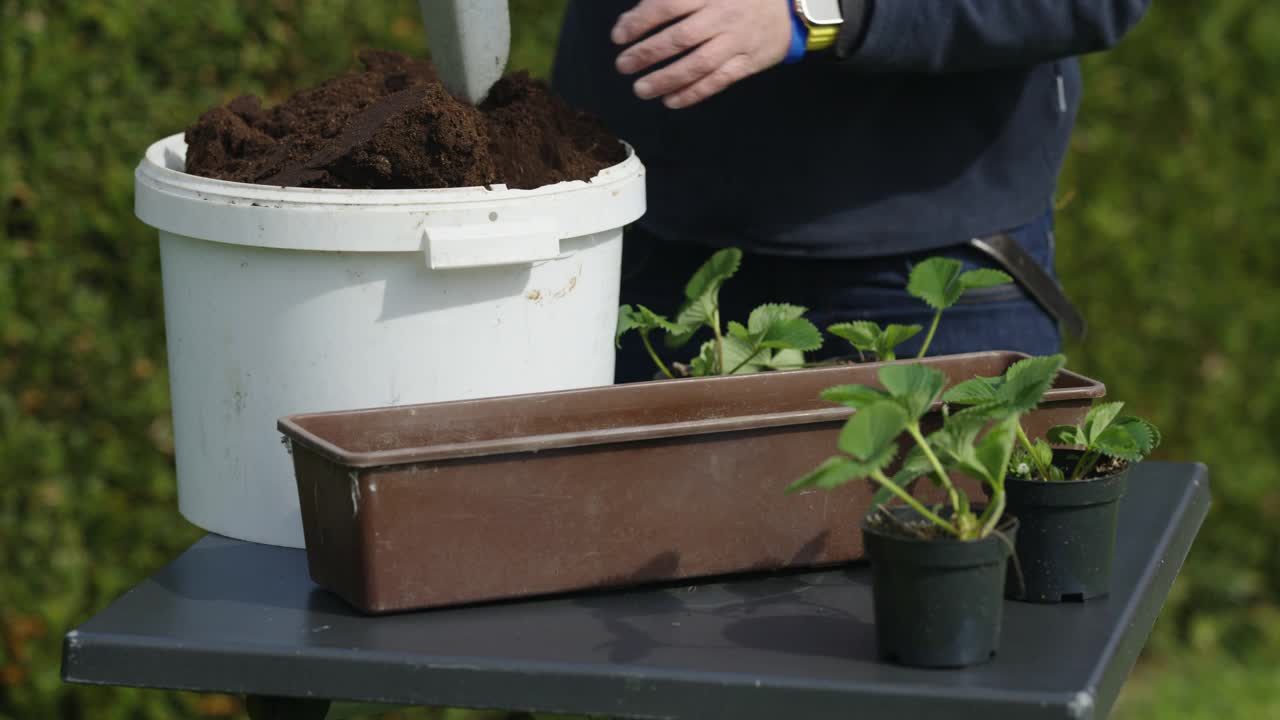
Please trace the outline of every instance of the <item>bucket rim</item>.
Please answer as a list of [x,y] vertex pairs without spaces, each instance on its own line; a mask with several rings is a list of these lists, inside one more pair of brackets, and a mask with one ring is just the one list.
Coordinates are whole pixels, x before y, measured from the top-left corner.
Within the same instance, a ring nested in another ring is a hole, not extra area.
[[362,190],[265,186],[206,178],[184,172],[186,143],[182,134],[175,134],[151,144],[135,172],[135,215],[164,234],[234,245],[319,252],[423,252],[431,269],[523,264],[563,257],[572,250],[558,245],[563,240],[619,231],[644,215],[646,208],[645,168],[632,147],[627,146],[628,159],[602,171],[589,181],[567,181],[524,191],[503,186],[436,189]]
[[628,152],[626,160],[603,169],[589,180],[564,181],[531,189],[512,189],[503,185],[429,189],[344,189],[265,185],[209,178],[188,173],[172,166],[185,162],[187,146],[183,133],[175,133],[152,143],[147,149],[135,172],[137,182],[155,190],[211,201],[228,201],[245,200],[279,208],[285,206],[418,206],[474,202],[488,204],[496,201],[526,199],[559,195],[625,183],[643,174],[644,169],[632,145],[620,140]]

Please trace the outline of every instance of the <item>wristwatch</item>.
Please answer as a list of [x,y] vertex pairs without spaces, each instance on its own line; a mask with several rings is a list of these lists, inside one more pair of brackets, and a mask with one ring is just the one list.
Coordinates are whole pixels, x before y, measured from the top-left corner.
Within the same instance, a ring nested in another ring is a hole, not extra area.
[[794,0],[794,15],[807,30],[807,39],[806,50],[811,52],[830,48],[834,45],[844,20],[840,0]]

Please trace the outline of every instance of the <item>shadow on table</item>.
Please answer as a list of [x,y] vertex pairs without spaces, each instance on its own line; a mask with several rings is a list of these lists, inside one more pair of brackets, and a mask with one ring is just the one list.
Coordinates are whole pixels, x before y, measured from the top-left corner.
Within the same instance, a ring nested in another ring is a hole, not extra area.
[[[805,596],[810,590],[823,585],[866,585],[868,581],[861,572],[837,571],[814,575],[814,569],[777,570],[778,562],[768,562],[761,569],[742,574],[701,579],[693,585],[689,581],[622,590],[598,591],[573,598],[572,603],[588,610],[612,637],[596,648],[606,650],[609,661],[623,664],[640,661],[660,649],[723,649],[722,643],[671,642],[671,632],[663,625],[662,640],[644,626],[656,620],[690,617],[721,619],[720,636],[734,646],[794,654],[820,655],[858,659],[875,659],[874,626],[845,609],[829,606]],[[676,572],[681,558],[677,552],[659,554],[637,570],[609,583],[618,586],[633,585]],[[808,562],[821,548],[826,538],[821,535],[806,545],[791,563]]]
[[793,655],[820,656],[874,662],[878,659],[874,624],[848,616],[775,615],[738,620],[726,626],[723,633],[726,640],[741,647]]
[[[212,603],[232,603],[294,610],[308,606],[310,611],[346,615],[358,614],[339,598],[326,592],[312,592],[316,586],[310,581],[304,552],[300,550],[232,541],[210,534],[197,546],[187,551],[182,562],[167,565],[149,580],[172,594],[192,601]],[[253,577],[255,582],[244,582],[244,577]]]
[[816,577],[811,574],[801,577],[771,577],[748,583],[726,585],[724,590],[742,598],[742,603],[724,610],[740,618],[726,624],[721,633],[727,641],[739,647],[789,654],[873,661],[877,659],[874,623],[859,618],[850,607],[836,607],[807,596],[808,592],[824,585],[869,585],[866,574],[846,571]]

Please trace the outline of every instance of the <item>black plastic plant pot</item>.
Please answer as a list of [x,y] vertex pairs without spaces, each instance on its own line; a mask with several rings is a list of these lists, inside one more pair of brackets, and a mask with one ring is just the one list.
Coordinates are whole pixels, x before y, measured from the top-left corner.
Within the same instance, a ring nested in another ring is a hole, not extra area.
[[[1114,474],[1077,481],[1049,482],[1011,478],[1006,480],[1007,512],[1017,518],[1020,524],[1016,550],[1024,581],[1021,587],[1012,577],[1008,586],[1011,597],[1029,602],[1050,603],[1089,600],[1109,593],[1120,500],[1126,490],[1127,467]],[[1079,454],[1071,451],[1056,451],[1055,463],[1070,471]]]
[[[1017,528],[1017,521],[1007,520],[1001,524],[1001,532],[1009,542],[996,535],[970,542],[951,539],[926,540],[910,538],[890,526],[870,524],[870,515],[862,523],[864,542],[872,567],[874,615],[880,654],[887,660],[908,666],[938,668],[957,668],[983,663],[993,657],[998,647],[1003,610],[1006,570]],[[918,516],[908,508],[894,508],[893,513],[901,519],[917,520]]]

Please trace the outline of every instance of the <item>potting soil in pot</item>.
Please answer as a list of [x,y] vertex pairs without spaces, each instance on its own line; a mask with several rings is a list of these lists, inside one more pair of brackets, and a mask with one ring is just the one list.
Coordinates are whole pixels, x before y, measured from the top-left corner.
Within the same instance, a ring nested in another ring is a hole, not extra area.
[[365,51],[359,56],[365,71],[349,73],[298,93],[271,109],[264,109],[258,97],[247,94],[206,112],[186,132],[188,173],[218,179],[266,185],[358,189],[444,188],[503,184],[515,189],[529,189],[567,180],[589,180],[601,170],[625,160],[625,148],[595,118],[572,109],[542,83],[521,72],[502,77],[479,108],[453,98],[439,81],[430,63],[387,51]]

